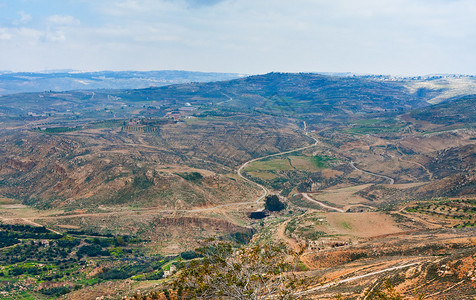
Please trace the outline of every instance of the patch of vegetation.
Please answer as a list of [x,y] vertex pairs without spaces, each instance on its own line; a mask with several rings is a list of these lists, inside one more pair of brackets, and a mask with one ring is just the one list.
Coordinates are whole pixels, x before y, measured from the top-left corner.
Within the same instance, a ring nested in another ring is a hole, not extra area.
[[320,169],[329,167],[329,162],[332,161],[337,160],[333,157],[332,157],[324,155],[322,156],[314,156],[310,158],[311,162],[318,168]]
[[236,232],[226,235],[224,239],[232,242],[238,245],[245,245],[249,243],[250,243],[251,239],[252,239],[255,232],[253,231],[249,231],[251,232]]
[[95,122],[90,124],[87,128],[96,129],[110,128],[114,128],[122,126],[124,124],[124,120],[102,120],[104,121]]
[[310,201],[305,198],[297,196],[295,197],[291,197],[290,200],[291,203],[296,206],[304,208],[308,208],[318,210],[322,210],[322,206],[314,202]]
[[439,199],[435,199],[428,201],[423,201],[407,207],[405,209],[407,212],[424,214],[439,218],[456,221],[458,224],[454,227],[473,227],[476,223],[476,199],[450,199],[443,198]]
[[317,226],[324,224],[324,220],[318,215],[313,214],[311,215],[307,215],[303,217],[296,217],[292,219],[286,224],[285,231],[286,234],[293,234],[305,239],[310,240],[317,240],[322,237],[328,236],[326,233],[317,229]]
[[345,229],[351,230],[352,228],[352,226],[348,223],[344,221],[344,222],[341,223],[341,226]]
[[350,134],[358,135],[373,134],[382,134],[395,133],[403,129],[407,125],[396,120],[391,118],[386,118],[384,119],[375,119],[361,120],[357,122],[350,127],[343,131]]
[[[24,289],[35,290],[46,296],[57,297],[69,293],[74,289],[89,285],[93,285],[102,280],[123,279],[142,274],[145,280],[156,280],[163,277],[162,266],[175,258],[144,254],[140,245],[141,240],[130,236],[118,236],[110,235],[91,238],[72,235],[58,235],[43,227],[36,227],[25,225],[12,225],[0,224],[1,232],[6,236],[19,236],[18,242],[11,247],[0,249],[0,281],[9,283],[2,286],[2,290],[8,294],[1,294],[14,299],[26,299],[27,295],[22,294]],[[92,278],[85,277],[98,265],[108,265],[107,269]],[[40,284],[47,284],[44,288],[37,290]],[[96,235],[92,232],[81,232],[77,233]],[[55,287],[48,287],[50,283],[54,283]]]
[[246,171],[251,172],[264,171],[268,171],[272,170],[274,171],[291,170],[293,169],[288,160],[286,159],[266,159],[268,160],[264,160],[256,161],[250,164],[246,169]]
[[286,204],[285,203],[280,201],[278,196],[276,195],[268,195],[265,200],[265,209],[269,211],[273,211],[277,212],[282,210],[286,208]]
[[185,251],[181,253],[180,252],[180,257],[185,260],[189,260],[194,259],[201,256],[200,255],[197,251]]
[[71,292],[71,289],[65,286],[62,286],[60,287],[44,288],[38,291],[42,294],[48,296],[59,297],[63,295],[67,294]]
[[107,251],[103,249],[100,245],[93,244],[91,245],[85,245],[80,247],[76,253],[77,256],[81,258],[81,257],[86,256],[90,257],[103,256],[108,256],[111,254]]
[[80,126],[76,126],[74,127],[60,127],[42,128],[44,129],[39,128],[34,131],[36,131],[50,134],[63,133],[77,131],[82,129],[82,127]]
[[140,176],[138,176],[134,177],[133,183],[133,187],[141,190],[145,190],[153,186],[154,185],[153,181],[152,181],[144,175]]
[[258,211],[256,212],[251,212],[249,216],[249,218],[254,219],[263,219],[267,216],[265,212],[263,211]]
[[7,247],[19,243],[21,239],[58,239],[63,236],[57,234],[50,231],[44,227],[36,227],[25,225],[18,225],[0,224],[0,247]]
[[201,173],[197,172],[189,172],[185,173],[180,173],[176,174],[178,175],[184,179],[191,182],[196,183],[200,183],[203,178],[203,176]]

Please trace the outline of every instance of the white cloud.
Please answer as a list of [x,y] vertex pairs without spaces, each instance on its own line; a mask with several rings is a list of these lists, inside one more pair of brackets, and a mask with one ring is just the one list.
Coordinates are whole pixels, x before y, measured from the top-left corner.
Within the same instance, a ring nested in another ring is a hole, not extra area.
[[49,23],[57,25],[79,25],[80,23],[80,21],[72,16],[70,15],[52,15],[47,18],[47,19]]
[[12,37],[12,35],[10,34],[8,29],[6,28],[0,28],[0,40],[10,40]]
[[47,32],[44,36],[44,40],[47,42],[62,42],[66,40],[65,32],[61,30],[56,30],[58,31],[53,31]]
[[21,11],[19,12],[20,18],[19,22],[23,24],[30,22],[32,20],[32,16],[31,15],[24,12],[25,11]]
[[[345,71],[383,73],[432,73],[449,72],[474,73],[476,62],[473,52],[476,47],[476,0],[332,0],[259,0],[77,0],[90,10],[90,16],[80,15],[73,11],[55,15],[52,8],[49,15],[39,18],[35,15],[34,21],[17,26],[33,30],[30,40],[38,44],[38,51],[32,48],[29,56],[21,59],[31,61],[32,66],[40,60],[52,68],[123,69],[182,69],[258,73],[272,71]],[[18,39],[28,39],[13,26],[0,31],[0,49],[2,53],[10,45],[21,45]],[[46,47],[53,54],[49,55],[40,54]],[[72,54],[76,59],[66,61]]]

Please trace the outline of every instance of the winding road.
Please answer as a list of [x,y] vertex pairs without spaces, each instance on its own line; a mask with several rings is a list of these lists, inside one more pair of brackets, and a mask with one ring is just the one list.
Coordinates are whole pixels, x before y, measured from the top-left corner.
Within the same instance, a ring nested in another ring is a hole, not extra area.
[[[247,167],[250,163],[264,159],[272,157],[279,156],[307,149],[316,146],[319,142],[315,137],[309,136],[306,131],[306,136],[312,138],[315,142],[314,144],[296,149],[269,155],[253,159],[248,161],[241,165],[237,171],[237,173],[242,179],[246,181],[254,184],[261,188],[264,192],[262,196],[258,198],[255,202],[250,202],[253,203],[258,203],[266,197],[270,192],[262,185],[249,179],[242,174],[242,170]],[[333,207],[314,199],[307,194],[302,192],[303,197],[304,197],[308,200],[313,202],[329,210],[333,210],[341,213],[345,213],[345,211],[339,208]]]
[[243,169],[247,167],[250,163],[264,159],[268,158],[287,154],[307,149],[315,146],[318,144],[318,140],[310,136],[308,137],[312,138],[315,142],[315,143],[311,145],[292,150],[287,151],[269,155],[253,159],[250,160],[244,163],[238,168],[237,173],[242,179],[246,181],[256,185],[263,190],[264,194],[260,197],[254,202],[250,202],[253,203],[257,203],[264,199],[269,193],[269,191],[262,185],[249,179],[242,174]]
[[345,213],[345,211],[339,208],[333,207],[321,202],[316,200],[311,197],[306,193],[302,193],[303,196],[308,200],[318,204],[319,205],[325,208],[330,210],[334,210],[339,212],[341,213]]
[[352,168],[360,172],[371,175],[389,180],[389,184],[394,184],[395,180],[392,178],[387,176],[374,173],[360,169],[356,167],[354,162],[352,161],[351,160],[350,164]]

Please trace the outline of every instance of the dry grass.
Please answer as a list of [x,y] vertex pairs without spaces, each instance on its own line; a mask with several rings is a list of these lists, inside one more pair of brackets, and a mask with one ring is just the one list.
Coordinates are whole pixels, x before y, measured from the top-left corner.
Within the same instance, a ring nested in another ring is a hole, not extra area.
[[377,212],[365,212],[363,213],[349,213],[345,214],[339,213],[329,213],[325,216],[330,228],[336,233],[363,238],[364,238],[397,233],[404,231],[398,227],[391,217],[385,214]]
[[370,186],[370,183],[365,185],[361,185],[348,187],[326,189],[312,195],[313,198],[319,201],[329,202],[337,205],[343,207],[350,205],[361,204],[371,205],[372,202],[356,194],[358,192]]

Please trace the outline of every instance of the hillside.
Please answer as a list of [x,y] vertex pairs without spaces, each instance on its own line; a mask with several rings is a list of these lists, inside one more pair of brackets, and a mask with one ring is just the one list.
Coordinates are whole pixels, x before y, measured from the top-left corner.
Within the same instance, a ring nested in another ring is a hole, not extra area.
[[[314,299],[334,299],[339,294],[345,299],[364,297],[365,292],[382,289],[386,278],[405,297],[412,297],[416,288],[431,299],[458,295],[469,296],[474,289],[475,199],[475,96],[471,93],[456,97],[468,89],[461,87],[441,87],[443,78],[392,79],[388,77],[272,73],[227,81],[183,84],[132,90],[100,90],[14,94],[0,97],[0,261],[0,284],[11,298],[31,297],[41,299],[64,295],[65,299],[130,298],[138,291],[162,293],[169,281],[163,277],[172,267],[187,268],[181,261],[196,258],[196,252],[209,238],[231,242],[235,248],[283,243],[291,251],[299,251],[297,274],[312,281],[305,293]],[[277,195],[284,204],[281,211],[265,211],[264,198],[270,194]],[[433,106],[434,99],[445,100]]]
[[[143,207],[182,208],[206,206],[219,203],[239,202],[243,199],[253,199],[256,192],[249,184],[236,181],[232,173],[234,167],[250,158],[299,146],[307,143],[307,138],[294,134],[290,128],[274,128],[262,122],[259,126],[245,122],[245,129],[233,128],[233,119],[217,119],[213,121],[193,122],[181,125],[164,125],[149,133],[124,129],[120,123],[105,129],[88,129],[59,133],[30,132],[5,135],[0,151],[2,165],[0,169],[1,184],[0,189],[5,196],[23,199],[27,203],[41,207],[93,208],[102,205],[137,205]],[[201,173],[204,179],[188,180],[185,175],[192,172]]]

